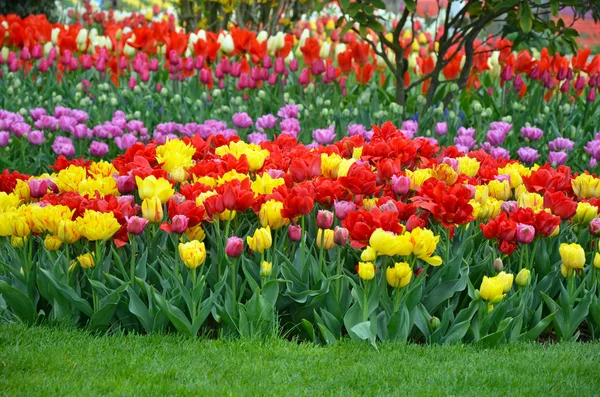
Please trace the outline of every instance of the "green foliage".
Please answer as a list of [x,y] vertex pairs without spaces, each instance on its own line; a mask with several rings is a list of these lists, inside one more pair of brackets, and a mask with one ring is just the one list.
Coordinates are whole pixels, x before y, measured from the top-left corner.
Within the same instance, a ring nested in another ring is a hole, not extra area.
[[25,17],[29,15],[45,14],[49,20],[56,20],[56,0],[24,0],[20,1],[16,0],[0,0],[0,15],[16,14],[21,17]]

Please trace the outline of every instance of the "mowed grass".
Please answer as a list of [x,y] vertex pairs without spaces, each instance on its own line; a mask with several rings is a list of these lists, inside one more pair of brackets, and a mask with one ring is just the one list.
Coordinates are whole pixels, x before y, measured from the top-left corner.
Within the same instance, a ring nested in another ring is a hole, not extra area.
[[127,395],[144,396],[167,395],[316,395],[457,395],[461,396],[504,395],[598,395],[600,391],[600,344],[516,344],[486,349],[471,345],[433,346],[382,344],[377,351],[368,344],[345,341],[331,347],[316,347],[310,344],[299,344],[280,339],[263,342],[238,340],[224,341],[190,339],[177,336],[93,335],[77,330],[0,324],[0,394],[12,396],[62,396]]

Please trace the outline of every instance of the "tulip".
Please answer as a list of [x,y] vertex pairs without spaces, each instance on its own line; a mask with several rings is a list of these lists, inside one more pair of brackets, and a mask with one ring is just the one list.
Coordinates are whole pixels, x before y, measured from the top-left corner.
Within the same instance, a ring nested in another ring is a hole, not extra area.
[[321,249],[328,250],[332,249],[335,245],[334,238],[334,231],[330,229],[318,229],[316,240],[317,246]]
[[519,243],[528,244],[532,241],[535,236],[535,229],[533,226],[525,224],[519,223],[517,224],[516,235],[516,239]]
[[440,136],[445,135],[448,133],[448,128],[447,123],[443,122],[438,122],[435,127],[435,131],[436,135]]
[[186,231],[187,227],[188,227],[189,219],[186,215],[182,215],[178,214],[173,217],[171,224],[171,229],[173,233],[182,234]]
[[500,258],[496,258],[493,263],[493,267],[495,272],[499,273],[503,271],[504,268],[502,259]]
[[272,271],[272,262],[262,261],[260,267],[260,276],[264,278],[265,278],[271,275]]
[[583,249],[579,244],[575,243],[570,244],[562,243],[559,248],[559,253],[561,257],[562,263],[561,269],[561,273],[565,276],[572,274],[572,269],[582,269],[585,264],[585,253]]
[[600,218],[595,218],[591,220],[589,224],[589,230],[592,235],[596,237],[600,236]]
[[366,281],[371,280],[375,277],[375,267],[373,263],[371,262],[359,262],[359,263],[356,267],[357,272],[360,278]]
[[44,179],[33,179],[29,181],[28,180],[28,184],[30,189],[30,194],[32,198],[40,198],[47,194],[48,188],[48,181]]
[[121,227],[119,223],[112,212],[103,213],[92,210],[86,210],[84,214],[76,220],[76,228],[78,233],[89,240],[94,241],[98,240],[105,241],[109,240]]
[[281,215],[281,211],[285,205],[281,201],[273,200],[269,200],[261,206],[259,213],[259,219],[261,226],[265,227],[269,226],[272,230],[276,230],[288,224],[289,224],[289,219],[285,218]]
[[45,248],[51,251],[57,250],[61,247],[63,242],[56,236],[49,234],[45,236],[44,243]]
[[403,195],[407,193],[408,192],[410,188],[411,182],[410,178],[406,176],[397,176],[393,175],[392,178],[391,183],[392,189],[396,195]]
[[163,208],[159,197],[155,196],[154,197],[148,198],[143,199],[142,206],[142,216],[150,222],[154,223],[162,221],[164,214]]
[[240,237],[234,236],[228,238],[225,251],[228,257],[236,258],[238,257],[242,254],[244,246],[243,241]]
[[330,211],[326,210],[319,210],[317,216],[317,218],[316,223],[318,228],[323,229],[328,229],[332,227],[333,223],[333,215]]
[[135,178],[131,175],[125,175],[123,176],[115,176],[116,184],[117,184],[117,188],[120,194],[127,194],[132,193],[135,189],[136,185],[135,182]]
[[501,279],[497,277],[490,278],[484,275],[480,288],[480,295],[482,299],[487,301],[492,304],[500,302],[505,296],[503,293],[505,285]]
[[337,226],[334,230],[334,243],[337,245],[341,246],[345,246],[349,239],[349,233],[348,229],[341,227]]
[[512,288],[513,280],[514,280],[514,276],[513,274],[509,274],[502,271],[495,277],[498,278],[502,282],[503,286],[503,292],[506,293]]
[[334,204],[334,210],[335,214],[338,219],[343,220],[352,212],[356,210],[356,205],[354,202],[348,201],[335,201]]
[[136,176],[136,182],[138,189],[139,197],[143,200],[148,198],[157,197],[160,201],[160,203],[165,203],[175,192],[171,185],[169,181],[163,178],[157,178],[153,175],[151,175],[146,178],[142,180],[139,176]]
[[598,207],[594,206],[587,202],[578,202],[576,213],[572,220],[574,224],[579,225],[585,227],[598,215]]
[[412,278],[413,274],[412,270],[409,264],[405,262],[398,262],[392,267],[388,267],[386,270],[386,279],[389,285],[394,288],[402,288],[408,285]]
[[127,232],[131,234],[138,235],[142,234],[148,222],[148,220],[147,219],[136,216],[131,216],[133,217],[126,217],[127,227]]
[[199,266],[203,264],[206,258],[206,251],[204,243],[200,242],[196,240],[193,240],[187,243],[180,243],[178,247],[180,257],[183,261],[184,265],[190,269],[195,269]]
[[58,224],[57,230],[58,234],[58,238],[64,243],[69,244],[76,242],[81,236],[77,230],[75,221],[63,219]]
[[360,258],[362,261],[369,262],[374,261],[376,258],[377,253],[376,252],[371,246],[367,246],[363,251],[361,254]]
[[190,227],[185,231],[185,235],[189,241],[196,240],[202,242],[205,238],[205,233],[201,225],[199,223],[198,225],[191,227]]
[[531,278],[530,274],[531,274],[530,270],[526,269],[522,269],[517,275],[515,282],[520,288],[526,287],[530,284]]
[[247,243],[251,250],[258,253],[262,253],[267,249],[271,248],[272,242],[271,230],[268,225],[267,227],[263,228],[256,229],[252,237],[250,236],[247,237]]
[[87,269],[89,269],[95,267],[96,265],[94,257],[95,256],[91,253],[87,253],[77,257],[77,259],[82,268]]
[[288,239],[291,241],[296,242],[300,241],[302,233],[302,231],[300,227],[295,225],[290,225],[287,230]]
[[398,236],[379,228],[372,233],[369,242],[369,246],[379,255],[383,255],[392,256],[396,255],[407,256],[411,254],[413,247],[410,241],[410,236],[408,233]]

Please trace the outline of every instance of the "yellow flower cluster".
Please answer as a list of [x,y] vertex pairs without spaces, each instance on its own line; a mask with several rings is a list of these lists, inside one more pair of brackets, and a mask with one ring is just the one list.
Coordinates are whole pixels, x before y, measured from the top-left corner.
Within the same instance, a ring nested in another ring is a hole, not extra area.
[[369,242],[370,249],[365,250],[367,256],[373,253],[376,255],[397,256],[408,256],[413,254],[418,258],[433,266],[438,266],[442,264],[442,259],[438,256],[432,256],[436,248],[440,238],[439,236],[435,236],[431,230],[423,229],[417,227],[410,232],[406,232],[399,235],[387,232],[380,228],[376,229],[371,236]]
[[230,142],[229,145],[225,145],[218,147],[215,151],[216,154],[222,157],[228,154],[232,154],[237,160],[243,155],[245,155],[249,164],[250,171],[255,171],[261,169],[265,160],[270,154],[269,150],[263,149],[258,145],[250,144],[241,141],[237,142]]

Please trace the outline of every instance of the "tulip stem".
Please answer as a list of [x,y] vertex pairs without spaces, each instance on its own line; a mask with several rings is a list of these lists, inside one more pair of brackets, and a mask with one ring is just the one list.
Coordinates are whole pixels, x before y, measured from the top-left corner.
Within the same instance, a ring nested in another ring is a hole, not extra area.
[[237,302],[237,296],[236,298],[237,293],[236,288],[237,290],[237,284],[236,280],[237,272],[237,268],[236,264],[237,258],[236,258],[231,261],[230,260],[232,272],[232,278],[231,285],[233,296],[233,303]]
[[341,296],[341,275],[342,271],[341,258],[341,253],[342,247],[338,245],[337,250],[337,270],[336,274],[338,278],[336,282],[336,295],[338,303],[340,303]]
[[136,242],[135,235],[131,235],[131,251],[130,272],[130,279],[131,287],[134,288],[135,272],[135,268],[136,262],[135,264],[136,248]]
[[365,280],[364,283],[363,305],[363,321],[367,321],[368,319],[368,299],[369,281]]
[[195,317],[196,317],[196,305],[195,293],[196,285],[197,281],[196,268],[192,268],[194,269],[191,269],[192,291],[192,314],[191,318],[193,323]]
[[65,271],[67,283],[67,285],[69,285],[70,279],[69,266],[70,268],[70,253],[69,244],[65,244],[65,250],[66,262]]

